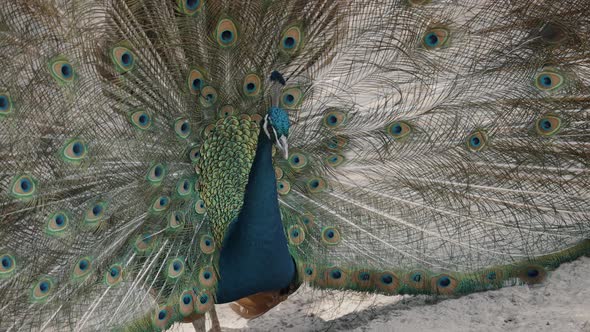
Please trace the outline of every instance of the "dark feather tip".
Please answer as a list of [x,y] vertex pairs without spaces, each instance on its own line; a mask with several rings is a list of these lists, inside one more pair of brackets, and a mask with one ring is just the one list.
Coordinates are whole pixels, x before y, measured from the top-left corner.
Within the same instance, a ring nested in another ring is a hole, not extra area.
[[277,81],[282,85],[285,85],[286,83],[286,82],[282,74],[277,71],[274,71],[271,73],[270,80],[274,82]]

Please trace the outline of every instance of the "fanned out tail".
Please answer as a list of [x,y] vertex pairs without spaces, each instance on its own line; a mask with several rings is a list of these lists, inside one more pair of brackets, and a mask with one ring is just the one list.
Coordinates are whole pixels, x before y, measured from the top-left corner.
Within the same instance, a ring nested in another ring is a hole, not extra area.
[[350,13],[351,38],[339,40],[337,56],[312,77],[290,77],[286,89],[299,87],[303,94],[294,113],[295,123],[289,138],[291,153],[287,161],[276,160],[276,170],[286,232],[298,266],[300,279],[316,287],[375,291],[387,294],[410,293],[457,295],[524,282],[539,283],[552,268],[589,252],[590,224],[590,111],[589,22],[584,9],[590,5],[589,1],[466,1],[394,1],[366,4],[370,10]]

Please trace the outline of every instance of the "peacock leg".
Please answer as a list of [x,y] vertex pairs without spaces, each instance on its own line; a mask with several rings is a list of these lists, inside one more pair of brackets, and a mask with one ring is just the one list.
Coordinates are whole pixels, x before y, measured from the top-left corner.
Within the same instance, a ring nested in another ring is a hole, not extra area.
[[218,316],[216,312],[215,306],[213,306],[208,312],[210,316],[212,323],[212,328],[208,331],[211,332],[221,332],[220,322],[219,321]]
[[196,332],[202,332],[206,331],[206,324],[205,326],[206,320],[204,315],[202,315],[202,316],[192,321],[193,327],[194,327]]

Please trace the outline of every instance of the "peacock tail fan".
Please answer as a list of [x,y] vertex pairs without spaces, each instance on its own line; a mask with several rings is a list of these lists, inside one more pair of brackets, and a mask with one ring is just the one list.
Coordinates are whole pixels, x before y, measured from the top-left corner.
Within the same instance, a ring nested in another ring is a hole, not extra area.
[[0,330],[77,330],[158,331],[206,313],[215,303],[229,302],[264,291],[290,291],[303,282],[319,289],[345,289],[369,293],[455,296],[522,283],[539,283],[560,264],[590,253],[590,37],[589,0],[456,1],[446,0],[335,1],[279,0],[226,1],[218,0],[35,0],[3,2],[0,14]]

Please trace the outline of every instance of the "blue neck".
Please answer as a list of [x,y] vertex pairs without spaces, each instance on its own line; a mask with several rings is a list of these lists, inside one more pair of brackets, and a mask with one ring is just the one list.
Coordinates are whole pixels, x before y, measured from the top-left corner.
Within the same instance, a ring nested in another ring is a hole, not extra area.
[[295,266],[288,250],[287,241],[281,220],[275,174],[272,162],[272,143],[261,130],[258,140],[258,144],[254,161],[250,172],[242,209],[237,218],[228,228],[222,247],[219,262],[219,271],[220,275],[216,297],[216,303],[224,303],[236,300],[259,292],[283,289],[289,286],[295,274]]

